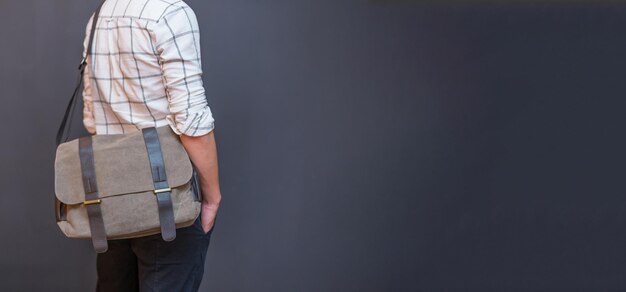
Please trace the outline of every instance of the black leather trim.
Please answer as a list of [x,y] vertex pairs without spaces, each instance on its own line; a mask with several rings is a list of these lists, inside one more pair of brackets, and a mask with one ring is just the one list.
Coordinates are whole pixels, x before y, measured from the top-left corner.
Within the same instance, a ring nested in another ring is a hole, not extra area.
[[192,180],[191,183],[192,191],[194,195],[194,199],[199,202],[200,200],[201,202],[201,197],[202,195],[199,180],[198,173],[194,165],[193,170]]
[[55,203],[55,212],[56,220],[57,222],[62,221],[66,221],[66,205],[64,204],[55,197],[57,196],[54,197]]
[[[164,160],[162,154],[158,133],[155,127],[151,127],[147,128],[143,128],[142,131],[149,159],[150,163],[155,190],[165,189],[169,189]],[[171,191],[161,192],[156,194],[162,238],[166,241],[171,241],[175,239],[176,235],[176,230],[175,221],[171,196]]]
[[[96,176],[92,143],[92,136],[87,136],[79,139],[79,153],[81,165],[81,170],[85,195],[85,201],[99,200],[99,197]],[[91,233],[92,241],[94,248],[99,254],[107,251],[108,247],[105,228],[101,210],[100,203],[86,205]]]

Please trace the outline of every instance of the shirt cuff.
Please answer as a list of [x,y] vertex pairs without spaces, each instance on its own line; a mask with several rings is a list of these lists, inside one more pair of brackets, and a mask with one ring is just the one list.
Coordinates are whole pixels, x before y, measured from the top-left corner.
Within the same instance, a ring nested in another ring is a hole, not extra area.
[[214,129],[214,119],[209,106],[205,104],[205,105],[197,109],[189,109],[189,111],[184,111],[180,113],[167,115],[166,120],[174,132],[179,135],[194,136],[199,136],[206,135]]

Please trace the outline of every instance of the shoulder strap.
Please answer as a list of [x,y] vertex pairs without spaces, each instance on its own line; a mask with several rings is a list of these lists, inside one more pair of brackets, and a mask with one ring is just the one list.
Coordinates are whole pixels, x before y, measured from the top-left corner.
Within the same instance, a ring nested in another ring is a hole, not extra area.
[[101,7],[104,3],[104,0],[98,7],[95,12],[93,16],[88,46],[87,50],[78,68],[80,72],[80,77],[78,83],[68,104],[62,121],[56,135],[56,146],[68,140],[68,132],[71,127],[71,122],[77,98],[80,92],[81,85],[83,80],[84,70],[87,64],[87,60],[88,56],[92,53],[92,47],[97,23]]

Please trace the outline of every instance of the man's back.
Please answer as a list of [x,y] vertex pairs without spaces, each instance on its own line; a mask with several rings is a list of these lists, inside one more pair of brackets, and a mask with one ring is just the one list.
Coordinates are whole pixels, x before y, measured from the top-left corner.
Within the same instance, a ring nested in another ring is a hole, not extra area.
[[[108,252],[96,255],[97,291],[197,291],[203,277],[205,259],[221,198],[217,162],[217,152],[213,130],[214,121],[205,97],[201,74],[199,31],[195,14],[184,2],[168,0],[105,0],[96,23],[93,46],[85,68],[83,97],[85,102],[84,125],[92,134],[122,134],[148,127],[170,127],[180,136],[180,140],[198,173],[200,192],[202,196],[201,211],[193,225],[176,229],[176,240],[166,242],[162,240],[161,234],[124,239],[108,240]],[[91,30],[91,23],[97,20],[89,19],[84,44],[86,52]]]
[[[84,102],[84,124],[88,131],[94,134],[119,134],[153,126],[157,127],[169,124],[176,133],[191,136],[201,136],[211,131],[215,123],[206,99],[201,77],[202,73],[198,23],[195,14],[185,2],[172,0],[106,0],[101,9],[97,24],[92,51],[85,73],[83,96]],[[92,16],[87,25],[84,47],[84,55],[88,46]]]

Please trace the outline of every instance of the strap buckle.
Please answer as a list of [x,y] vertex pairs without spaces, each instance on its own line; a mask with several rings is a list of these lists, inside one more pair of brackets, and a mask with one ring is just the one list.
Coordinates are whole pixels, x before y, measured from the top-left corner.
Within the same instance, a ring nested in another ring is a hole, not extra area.
[[101,199],[97,199],[93,200],[87,200],[83,202],[83,206],[84,205],[100,204],[101,203]]
[[87,63],[86,61],[86,57],[83,57],[79,66],[78,69],[82,71],[85,67]]
[[169,188],[155,189],[153,192],[156,194],[166,192],[171,192],[171,188],[167,187]]

